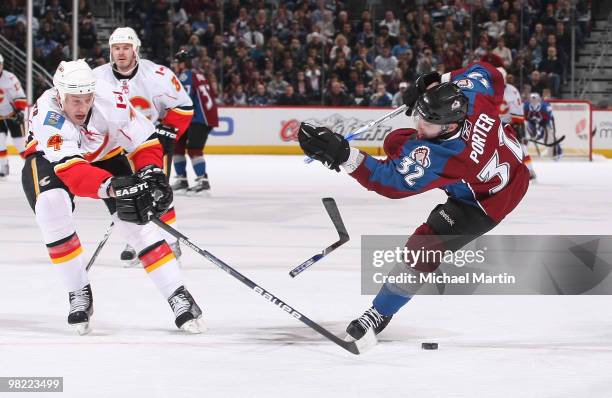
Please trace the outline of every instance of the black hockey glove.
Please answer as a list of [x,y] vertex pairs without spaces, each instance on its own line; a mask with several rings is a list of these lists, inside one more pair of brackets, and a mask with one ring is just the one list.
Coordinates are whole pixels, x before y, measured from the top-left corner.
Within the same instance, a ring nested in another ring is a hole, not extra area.
[[166,176],[162,169],[154,165],[150,165],[141,169],[137,174],[137,176],[150,185],[154,200],[153,207],[154,215],[159,216],[166,212],[171,205],[173,200],[173,193]]
[[427,91],[427,87],[433,83],[438,83],[441,81],[441,77],[438,72],[429,72],[421,75],[416,79],[415,83],[408,88],[403,96],[403,103],[408,106],[408,110],[406,112],[407,117],[412,115],[412,109],[421,94],[425,93]]
[[17,110],[13,118],[13,121],[18,125],[20,125],[24,123],[24,112],[19,110]]
[[323,163],[324,167],[340,172],[339,166],[349,158],[350,150],[349,144],[345,137],[332,131],[326,127],[317,127],[307,123],[302,122],[299,129],[298,138],[300,146],[306,155]]
[[172,153],[174,149],[175,142],[177,137],[177,132],[175,128],[161,124],[158,124],[155,129],[155,133],[163,148],[165,154]]
[[119,219],[124,221],[143,225],[148,222],[153,212],[153,201],[152,190],[147,182],[135,175],[112,177],[111,182],[112,191],[111,196],[116,197],[116,209]]

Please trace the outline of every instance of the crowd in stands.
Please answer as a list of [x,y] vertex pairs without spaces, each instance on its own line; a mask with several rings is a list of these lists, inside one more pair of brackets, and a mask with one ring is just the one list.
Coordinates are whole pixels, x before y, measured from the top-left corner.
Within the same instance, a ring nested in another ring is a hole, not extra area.
[[[441,73],[462,67],[476,60],[484,60],[506,68],[509,75],[508,80],[526,92],[537,92],[545,96],[559,97],[562,85],[569,79],[571,46],[570,23],[572,9],[571,0],[420,0],[388,2],[388,9],[369,8],[366,0],[229,0],[223,1],[201,0],[136,0],[125,4],[126,24],[141,34],[144,57],[168,66],[175,52],[183,48],[191,54],[193,67],[204,70],[221,104],[262,106],[271,105],[385,106],[400,104],[403,91],[422,73],[435,70]],[[35,59],[52,73],[62,59],[69,59],[71,44],[70,17],[71,1],[61,0],[35,0]],[[94,66],[108,61],[108,49],[98,39],[88,0],[80,0],[79,46],[82,57],[88,58]],[[24,1],[4,0],[0,8],[0,32],[23,49],[25,42]],[[578,0],[576,7],[576,36],[578,49],[590,31],[590,0]]]

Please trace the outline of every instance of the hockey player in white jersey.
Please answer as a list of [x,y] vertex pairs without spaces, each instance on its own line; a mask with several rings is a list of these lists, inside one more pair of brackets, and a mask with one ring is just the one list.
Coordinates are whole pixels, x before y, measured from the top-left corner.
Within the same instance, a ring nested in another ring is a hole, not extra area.
[[533,166],[532,160],[528,152],[527,145],[528,143],[525,132],[525,121],[523,108],[523,104],[520,93],[516,87],[507,82],[507,74],[503,68],[498,68],[498,70],[503,71],[502,74],[505,80],[505,89],[502,103],[500,105],[499,113],[501,121],[505,124],[510,124],[516,132],[524,154],[523,162],[529,170],[530,175],[530,179],[534,180],[536,176]]
[[73,218],[74,195],[103,200],[120,235],[137,250],[144,269],[174,312],[176,326],[189,333],[198,333],[204,330],[204,324],[201,320],[202,312],[184,285],[179,267],[171,249],[156,226],[148,222],[151,216],[160,216],[172,202],[172,192],[162,168],[162,148],[155,134],[155,126],[131,105],[124,94],[114,91],[110,85],[96,79],[88,65],[82,60],[67,62],[61,62],[54,76],[54,88],[45,91],[33,107],[29,122],[30,130],[25,154],[26,158],[22,174],[22,185],[41,231],[52,263],[59,273],[69,294],[70,307],[68,321],[81,335],[89,332],[93,306],[92,290],[83,258],[82,249]]
[[26,96],[20,83],[14,74],[4,69],[4,59],[0,53],[0,178],[9,174],[7,143],[8,134],[10,134],[14,145],[19,153],[23,154],[25,141],[23,124],[24,118],[24,113],[27,106]]
[[[162,145],[164,152],[164,170],[169,178],[171,168],[175,142],[187,130],[193,115],[193,103],[189,96],[174,73],[170,69],[139,57],[139,50],[141,43],[135,31],[128,27],[116,28],[109,38],[110,62],[94,69],[96,77],[110,83],[116,90],[126,95],[132,105],[148,117],[156,126],[156,133]],[[135,250],[126,246],[120,257],[132,265],[136,265],[138,261]],[[167,224],[173,224],[176,228],[176,213],[172,205],[167,213],[160,218]],[[174,251],[176,256],[180,257],[180,248],[176,238],[166,233],[162,232]]]

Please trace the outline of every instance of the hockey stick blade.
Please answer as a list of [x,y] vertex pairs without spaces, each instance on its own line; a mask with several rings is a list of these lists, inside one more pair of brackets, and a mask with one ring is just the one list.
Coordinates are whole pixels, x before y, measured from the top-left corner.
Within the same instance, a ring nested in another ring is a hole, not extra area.
[[86,267],[86,271],[89,271],[102,249],[105,245],[111,234],[114,224],[114,222],[111,222],[111,223],[107,229],[105,234],[102,240],[98,245],[98,246],[94,252],[88,263]]
[[334,250],[350,240],[349,236],[340,214],[339,210],[335,201],[333,198],[323,198],[322,201],[325,208],[339,236],[339,240],[326,248],[320,253],[316,254],[293,269],[288,274],[293,278],[333,251]]
[[565,135],[562,136],[553,142],[549,143],[546,143],[538,141],[534,139],[528,139],[529,142],[532,142],[538,145],[540,145],[548,147],[552,147],[557,145],[561,143],[565,139]]
[[360,354],[365,347],[360,351],[362,344],[355,342],[348,342],[343,340],[296,310],[285,302],[257,284],[209,252],[200,248],[189,240],[188,238],[172,227],[167,225],[157,218],[152,218],[151,222],[178,239],[183,244],[202,256],[233,277],[241,282],[269,302],[273,304],[292,317],[298,320],[327,339],[346,350],[356,355]]

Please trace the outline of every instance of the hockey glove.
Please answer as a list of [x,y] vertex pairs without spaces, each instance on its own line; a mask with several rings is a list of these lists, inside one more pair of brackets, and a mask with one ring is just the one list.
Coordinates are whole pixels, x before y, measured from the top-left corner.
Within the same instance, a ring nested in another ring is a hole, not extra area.
[[159,216],[166,212],[171,205],[173,200],[173,193],[166,176],[162,169],[154,165],[148,165],[140,170],[137,174],[138,177],[147,182],[151,189],[154,201],[153,206],[154,215]]
[[16,111],[15,116],[14,114],[13,121],[18,125],[20,125],[24,123],[24,112],[22,111]]
[[112,187],[111,196],[116,197],[116,209],[119,219],[124,221],[143,225],[148,222],[153,212],[153,201],[152,190],[147,182],[135,175],[112,177],[110,182]]
[[339,166],[349,158],[350,148],[348,141],[342,135],[332,132],[328,127],[317,127],[307,123],[302,122],[298,134],[298,138],[300,146],[306,155],[323,163],[324,167],[340,172]]
[[421,75],[416,79],[415,83],[408,88],[403,96],[403,103],[408,106],[408,110],[406,112],[407,117],[412,115],[412,109],[419,97],[421,95],[427,91],[428,86],[434,83],[439,83],[441,80],[441,76],[436,72],[429,72]]
[[158,124],[155,129],[155,133],[163,148],[165,154],[169,154],[173,153],[175,143],[177,136],[177,131],[175,128],[161,124]]

